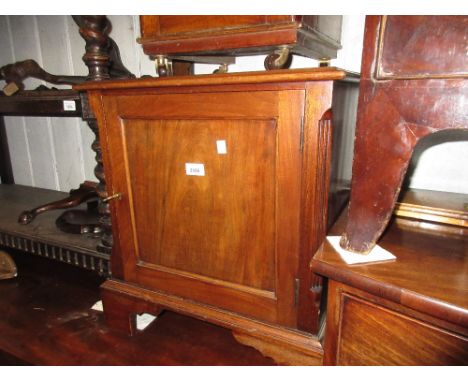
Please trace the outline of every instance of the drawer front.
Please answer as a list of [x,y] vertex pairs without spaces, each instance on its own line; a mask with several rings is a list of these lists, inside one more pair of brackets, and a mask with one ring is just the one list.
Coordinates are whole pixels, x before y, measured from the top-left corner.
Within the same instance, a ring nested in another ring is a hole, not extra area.
[[468,338],[453,333],[362,299],[346,293],[341,293],[340,311],[336,359],[337,365],[468,365]]
[[139,95],[104,97],[103,101],[106,123],[102,132],[106,135],[108,162],[110,166],[109,190],[123,193],[123,199],[113,203],[113,221],[117,222],[114,233],[117,242],[114,254],[122,259],[125,279],[140,285],[273,322],[293,326],[296,319],[294,308],[294,276],[297,271],[299,247],[299,232],[301,168],[300,134],[304,92],[300,91],[268,91],[270,92]]

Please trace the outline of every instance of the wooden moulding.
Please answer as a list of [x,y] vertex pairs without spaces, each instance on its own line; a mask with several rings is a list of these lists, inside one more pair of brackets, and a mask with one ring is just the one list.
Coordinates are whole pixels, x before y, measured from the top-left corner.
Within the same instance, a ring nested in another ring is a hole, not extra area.
[[113,280],[107,280],[101,287],[101,294],[104,307],[104,312],[107,324],[113,328],[131,335],[136,332],[136,314],[147,313],[158,314],[164,309],[188,315],[230,329],[238,342],[256,348],[264,355],[270,357],[280,364],[287,365],[322,365],[323,351],[321,344],[316,336],[290,329],[264,323],[213,307],[204,305],[160,292],[147,290],[125,283]]
[[223,33],[216,36],[199,36],[188,39],[181,36],[177,39],[168,39],[165,41],[149,41],[145,39],[138,40],[144,46],[144,52],[148,55],[153,55],[165,52],[172,54],[192,52],[209,53],[224,53],[229,50],[235,49],[258,48],[261,52],[277,45],[286,45],[296,43],[297,38],[295,29],[290,27],[291,24],[285,24],[284,28],[272,30],[256,30],[244,31],[244,36],[240,36],[236,33]]
[[45,238],[37,237],[23,237],[17,234],[12,234],[0,232],[0,246],[17,250],[69,264],[92,271],[104,276],[110,275],[111,273],[108,255],[96,252],[83,248],[69,248],[74,246],[64,242],[60,242],[52,243]]
[[159,88],[164,87],[193,86],[226,85],[260,84],[265,83],[290,82],[324,81],[331,80],[341,80],[348,76],[352,78],[358,78],[358,76],[333,67],[325,68],[298,69],[249,72],[220,74],[215,75],[211,74],[204,75],[171,77],[149,78],[145,78],[133,80],[116,80],[97,82],[89,82],[74,86],[74,89],[79,91],[92,90],[129,89]]
[[468,228],[468,197],[464,194],[447,193],[443,192],[423,190],[412,190],[405,193],[404,198],[397,203],[394,213],[395,216],[416,219],[424,221],[440,223],[461,227]]
[[[0,112],[2,115],[23,116],[33,116],[82,117],[82,103],[78,92],[71,90],[43,90],[39,91],[35,90],[33,91],[22,91],[12,96],[8,96],[0,95]],[[64,110],[64,101],[72,101],[76,104],[74,110]]]

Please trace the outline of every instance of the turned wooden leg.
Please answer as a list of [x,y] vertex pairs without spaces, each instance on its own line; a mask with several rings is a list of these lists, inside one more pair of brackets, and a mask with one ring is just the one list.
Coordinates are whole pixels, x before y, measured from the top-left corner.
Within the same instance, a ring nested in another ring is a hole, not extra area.
[[88,125],[95,135],[95,139],[92,144],[92,148],[95,153],[96,165],[94,171],[94,173],[99,182],[96,188],[97,193],[100,199],[98,203],[98,207],[99,221],[102,231],[101,243],[97,246],[97,250],[102,253],[111,254],[113,245],[112,226],[110,210],[109,204],[102,201],[107,197],[106,181],[102,158],[102,153],[98,128],[97,122],[94,118],[86,119]]
[[[100,81],[110,78],[110,69],[111,65],[110,56],[111,45],[109,35],[111,25],[106,16],[92,15],[86,16],[74,16],[73,18],[79,27],[79,33],[86,43],[85,48],[86,53],[83,57],[83,61],[88,68],[88,80],[93,81]],[[99,183],[96,189],[98,195],[101,200],[98,203],[99,223],[102,229],[102,237],[100,245],[97,246],[97,250],[102,253],[110,254],[112,250],[112,238],[109,206],[101,201],[107,196],[106,190],[105,177],[102,162],[102,157],[97,122],[88,104],[88,100],[85,94],[81,94],[83,113],[83,118],[95,135],[97,137],[92,144],[92,149],[96,154],[96,166],[94,171]]]

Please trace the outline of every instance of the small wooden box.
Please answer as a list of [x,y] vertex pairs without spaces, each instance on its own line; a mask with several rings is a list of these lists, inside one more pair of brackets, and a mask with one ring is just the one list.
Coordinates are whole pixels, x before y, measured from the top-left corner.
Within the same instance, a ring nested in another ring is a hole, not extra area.
[[317,59],[329,59],[336,58],[337,52],[340,48],[342,16],[277,16],[245,15],[243,16],[140,16],[141,34],[139,41],[143,46],[144,52],[149,55],[168,55],[172,56],[183,55],[242,55],[266,53],[270,53],[279,47],[288,46],[293,53]]

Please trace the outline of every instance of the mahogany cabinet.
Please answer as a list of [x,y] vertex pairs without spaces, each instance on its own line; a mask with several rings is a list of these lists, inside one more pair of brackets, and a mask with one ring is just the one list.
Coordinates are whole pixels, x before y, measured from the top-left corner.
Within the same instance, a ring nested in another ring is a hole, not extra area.
[[[193,61],[207,60],[214,56],[234,56],[267,53],[272,57],[264,62],[269,69],[284,68],[290,61],[287,56],[292,53],[321,60],[329,60],[337,57],[337,52],[340,48],[342,16],[311,15],[305,16],[280,15],[194,16],[157,16],[147,15],[140,17],[141,36],[138,41],[142,44],[144,52],[151,56],[168,56],[176,59],[181,58]],[[277,55],[278,50],[282,51],[282,58]]]
[[102,295],[105,314],[109,324],[131,333],[135,332],[135,314],[145,312],[157,314],[165,309],[181,312],[231,329],[240,342],[251,345],[282,363],[299,364],[321,364],[322,350],[318,337],[321,279],[310,274],[308,263],[325,236],[329,202],[332,220],[343,201],[349,176],[343,168],[350,160],[358,85],[356,78],[336,68],[313,69],[147,79],[93,83],[78,86],[78,90],[87,90],[98,121],[113,225],[114,245],[111,264],[113,277],[102,285]]

